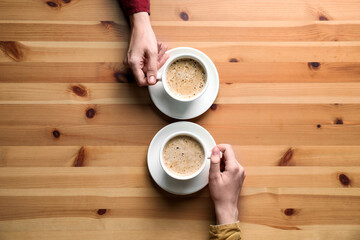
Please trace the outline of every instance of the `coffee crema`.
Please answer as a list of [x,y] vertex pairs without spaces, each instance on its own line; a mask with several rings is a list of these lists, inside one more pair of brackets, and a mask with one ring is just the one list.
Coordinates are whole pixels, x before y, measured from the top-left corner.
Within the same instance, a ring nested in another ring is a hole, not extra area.
[[179,59],[170,64],[171,65],[167,68],[166,75],[166,83],[172,93],[178,97],[186,99],[187,98],[191,98],[201,93],[204,88],[206,84],[206,74],[204,69],[200,63],[192,59],[188,58],[182,58],[184,59]]
[[186,176],[190,175],[194,173],[200,169],[204,161],[205,156],[203,147],[197,140],[192,137],[184,135],[180,135],[173,138],[168,141],[164,147],[162,155],[164,164],[166,168],[176,175],[182,176]]

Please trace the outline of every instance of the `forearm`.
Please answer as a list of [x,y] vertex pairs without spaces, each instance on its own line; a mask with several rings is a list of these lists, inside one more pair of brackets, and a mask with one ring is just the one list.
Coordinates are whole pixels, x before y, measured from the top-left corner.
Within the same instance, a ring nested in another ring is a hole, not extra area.
[[227,205],[217,206],[215,205],[216,222],[218,225],[227,224],[233,223],[238,221],[238,208],[232,204],[225,204]]
[[131,28],[138,27],[146,27],[151,26],[150,21],[150,20],[149,16],[147,12],[139,12],[134,14],[133,14],[129,16]]

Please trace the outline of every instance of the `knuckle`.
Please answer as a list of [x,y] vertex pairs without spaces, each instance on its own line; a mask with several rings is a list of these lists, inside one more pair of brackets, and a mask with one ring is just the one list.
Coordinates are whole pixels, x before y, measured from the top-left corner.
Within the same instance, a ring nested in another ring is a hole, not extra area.
[[235,166],[237,167],[234,167],[234,171],[237,173],[241,173],[241,170],[239,166]]
[[230,144],[226,144],[224,145],[226,150],[232,150],[232,146]]
[[150,57],[157,57],[157,51],[155,49],[151,49],[150,51],[149,49],[149,53]]
[[239,172],[238,172],[241,177],[245,177],[246,174],[244,169],[240,167],[239,170]]
[[137,61],[137,59],[133,57],[130,57],[128,60],[129,65],[132,66],[136,65]]

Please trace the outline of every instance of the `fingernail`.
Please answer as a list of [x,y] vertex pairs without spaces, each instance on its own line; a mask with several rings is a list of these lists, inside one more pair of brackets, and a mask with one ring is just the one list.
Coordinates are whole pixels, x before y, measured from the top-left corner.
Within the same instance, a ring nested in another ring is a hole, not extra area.
[[155,83],[156,81],[155,77],[154,76],[150,76],[149,81],[149,83]]
[[213,147],[212,154],[214,156],[218,155],[220,151],[219,151],[218,147],[215,147],[214,149]]

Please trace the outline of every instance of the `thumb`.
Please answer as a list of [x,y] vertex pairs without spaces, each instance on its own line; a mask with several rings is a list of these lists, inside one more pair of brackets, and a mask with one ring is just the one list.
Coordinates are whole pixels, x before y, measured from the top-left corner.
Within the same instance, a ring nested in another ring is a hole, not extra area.
[[156,81],[157,69],[157,54],[153,54],[151,55],[150,55],[148,60],[147,63],[147,71],[146,73],[147,77],[147,81],[149,85],[151,85],[155,84],[157,80]]
[[212,149],[211,159],[210,170],[210,178],[214,178],[218,176],[220,173],[220,162],[221,164],[220,152],[219,148],[216,146]]

